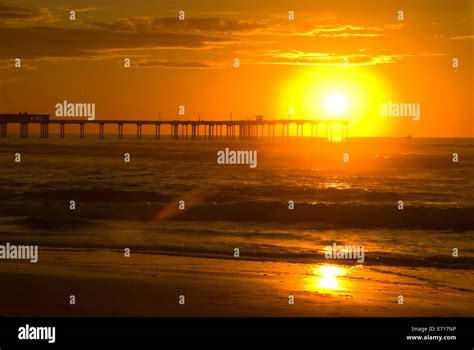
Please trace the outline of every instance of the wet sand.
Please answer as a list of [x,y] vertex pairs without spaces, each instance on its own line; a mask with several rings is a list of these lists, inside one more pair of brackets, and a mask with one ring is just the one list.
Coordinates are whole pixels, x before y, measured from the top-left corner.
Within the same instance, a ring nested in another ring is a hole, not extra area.
[[[430,273],[420,269],[417,274],[416,269],[385,268],[383,272],[372,267],[355,266],[351,267],[257,261],[233,260],[132,253],[129,258],[125,258],[122,251],[61,249],[43,247],[40,260],[37,264],[15,261],[1,261],[2,293],[0,308],[2,316],[474,316],[474,293],[469,289],[434,283],[419,277]],[[76,296],[76,305],[69,305],[69,295]],[[185,306],[178,303],[179,295],[185,295]],[[404,295],[404,304],[397,304],[399,295]],[[289,295],[294,295],[294,304],[289,304]]]

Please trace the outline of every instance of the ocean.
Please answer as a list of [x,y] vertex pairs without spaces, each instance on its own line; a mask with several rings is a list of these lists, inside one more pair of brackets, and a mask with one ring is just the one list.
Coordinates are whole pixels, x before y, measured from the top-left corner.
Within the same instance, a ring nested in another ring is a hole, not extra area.
[[[239,249],[240,261],[263,261],[312,267],[316,264],[326,264],[325,247],[334,245],[363,246],[365,250],[364,268],[393,275],[404,274],[434,286],[470,293],[474,293],[474,139],[398,139],[394,138],[352,139],[343,143],[329,143],[315,140],[239,141],[203,141],[135,139],[116,140],[112,136],[102,139],[9,139],[0,141],[0,238],[1,242],[37,244],[40,248],[121,251],[126,247],[136,253],[235,261],[235,248]],[[258,166],[217,164],[217,153],[227,147],[233,150],[257,150]],[[337,260],[330,263],[352,269],[362,264],[353,260]],[[21,163],[15,163],[15,153],[21,153]],[[70,210],[70,200],[75,201],[75,210]],[[130,162],[124,162],[125,153],[130,154]],[[457,153],[458,162],[453,162],[453,153]]]

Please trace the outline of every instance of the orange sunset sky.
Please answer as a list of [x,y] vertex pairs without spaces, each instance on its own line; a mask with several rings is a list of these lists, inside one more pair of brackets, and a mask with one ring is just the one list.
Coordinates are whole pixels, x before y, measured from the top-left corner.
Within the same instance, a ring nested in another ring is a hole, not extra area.
[[[346,104],[343,117],[351,119],[350,136],[473,137],[474,39],[473,0],[382,1],[347,0],[277,1],[208,1],[159,0],[115,1],[0,1],[0,113],[55,113],[54,104],[64,101],[96,104],[96,119],[126,118],[161,119],[229,119],[231,112],[234,119],[248,119],[261,114],[268,119],[288,118],[288,109],[294,109],[293,119],[315,119],[332,117],[325,104],[328,95],[335,93],[344,96]],[[420,103],[421,115],[419,122],[409,118],[381,117],[381,103]],[[185,117],[177,115],[179,105],[185,106]],[[76,10],[76,21],[69,20],[69,10]],[[14,68],[15,58],[21,58],[22,68]],[[131,58],[131,68],[124,68],[124,58]],[[179,21],[178,13],[185,10],[185,21]],[[459,68],[453,68],[453,58],[459,59]],[[234,58],[240,59],[240,67],[234,68]],[[288,18],[288,11],[294,11],[294,21]],[[398,20],[398,11],[403,11],[404,19]]]

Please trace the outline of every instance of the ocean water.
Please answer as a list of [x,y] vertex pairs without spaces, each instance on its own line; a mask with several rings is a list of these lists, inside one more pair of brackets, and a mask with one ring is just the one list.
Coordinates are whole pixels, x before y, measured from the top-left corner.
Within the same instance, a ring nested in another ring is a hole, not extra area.
[[[315,140],[259,141],[250,142],[163,140],[115,140],[112,136],[103,140],[94,139],[0,140],[0,239],[5,242],[37,243],[41,246],[86,249],[122,249],[129,246],[137,252],[232,259],[234,246],[240,249],[242,259],[314,264],[324,262],[324,247],[335,242],[340,245],[363,245],[365,249],[365,265],[376,267],[425,268],[466,273],[461,284],[472,285],[474,260],[474,139],[353,139],[346,143],[329,143]],[[256,150],[258,156],[255,170],[246,165],[217,165],[217,152],[227,147],[232,150]],[[14,163],[14,155],[21,152],[22,163]],[[131,153],[131,163],[124,163],[124,153]],[[76,211],[69,210],[69,200],[76,201]],[[404,210],[397,210],[398,200],[404,201]],[[459,249],[459,257],[453,259],[452,248]],[[452,162],[454,152],[459,155],[459,163]],[[185,210],[179,210],[180,200],[184,200]],[[294,210],[289,210],[289,201],[294,201]],[[349,161],[343,162],[344,153],[348,153]],[[337,261],[341,264],[355,264],[351,261]]]

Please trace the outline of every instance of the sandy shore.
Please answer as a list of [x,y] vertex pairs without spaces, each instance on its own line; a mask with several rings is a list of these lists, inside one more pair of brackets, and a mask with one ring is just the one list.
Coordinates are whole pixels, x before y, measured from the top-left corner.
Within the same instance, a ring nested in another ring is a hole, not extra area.
[[[312,266],[301,264],[182,257],[132,253],[128,259],[120,251],[88,250],[63,250],[50,248],[41,250],[41,260],[36,264],[14,261],[1,261],[0,268],[2,279],[2,296],[0,306],[1,316],[465,316],[474,316],[474,297],[472,292],[430,283],[398,271],[379,271],[366,267],[347,268]],[[76,296],[76,305],[69,305],[69,295]],[[178,303],[179,295],[185,295],[185,306]],[[404,305],[397,304],[398,295],[404,295]],[[294,304],[289,304],[289,295],[294,295]]]

